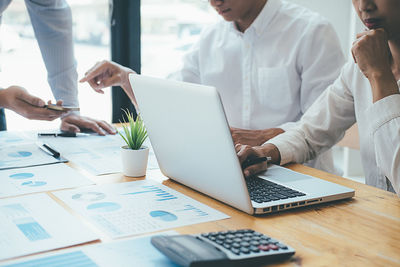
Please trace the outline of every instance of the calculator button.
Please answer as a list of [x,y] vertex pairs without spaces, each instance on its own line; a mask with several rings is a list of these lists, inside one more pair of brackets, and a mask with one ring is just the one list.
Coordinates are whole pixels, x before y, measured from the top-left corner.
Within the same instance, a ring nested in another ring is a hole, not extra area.
[[239,238],[236,238],[232,240],[235,241],[233,242],[239,243],[243,240]]
[[269,251],[270,249],[271,248],[267,245],[262,245],[258,246],[259,249],[263,251]]
[[275,239],[272,239],[272,238],[267,241],[270,243],[276,244],[280,242],[279,241]]
[[208,238],[212,241],[215,241],[217,239],[215,237],[211,236]]
[[223,235],[219,235],[215,237],[219,240],[224,240],[226,237]]
[[247,248],[245,247],[241,247],[243,248],[240,248],[240,250],[242,253],[249,254],[250,252],[251,251]]
[[274,244],[269,244],[271,245],[268,245],[270,249],[274,250],[278,250],[280,248]]
[[234,243],[233,242],[232,247],[236,248],[240,248],[241,247],[239,243]]
[[236,248],[233,248],[232,247],[231,252],[237,255],[239,255],[240,254],[240,250]]
[[207,238],[208,238],[209,234],[207,233],[202,233],[201,236]]
[[246,242],[242,242],[239,244],[243,247],[249,247],[250,245],[250,243]]
[[281,243],[277,243],[279,244],[275,244],[280,248],[283,249],[287,249],[289,248],[285,245]]
[[227,249],[230,249],[231,247],[231,245],[229,244],[224,243],[223,246],[224,247]]
[[252,241],[249,243],[253,246],[257,246],[261,244],[257,241]]
[[232,239],[236,237],[232,234],[228,234],[227,236],[226,234],[226,238]]
[[261,240],[260,239],[259,244],[264,245],[269,245],[267,244],[271,243],[266,240]]
[[222,245],[224,242],[221,240],[216,240],[216,243],[220,245]]
[[233,240],[229,239],[225,239],[224,241],[225,243],[230,244],[234,242]]
[[249,237],[245,237],[241,240],[248,242],[252,241],[251,240],[251,238]]
[[260,252],[260,249],[258,247],[254,246],[250,246],[250,248],[249,248],[252,252],[256,253]]

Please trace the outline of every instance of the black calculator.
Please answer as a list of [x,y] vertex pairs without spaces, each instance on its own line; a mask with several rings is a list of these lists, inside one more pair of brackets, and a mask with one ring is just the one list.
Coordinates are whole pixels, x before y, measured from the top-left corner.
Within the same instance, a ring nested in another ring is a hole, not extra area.
[[196,266],[259,266],[290,257],[295,253],[294,249],[268,236],[250,229],[242,229],[244,230],[224,231],[218,232],[204,233],[197,235],[184,235],[156,236],[152,237],[151,242],[156,248],[178,265],[195,267]]

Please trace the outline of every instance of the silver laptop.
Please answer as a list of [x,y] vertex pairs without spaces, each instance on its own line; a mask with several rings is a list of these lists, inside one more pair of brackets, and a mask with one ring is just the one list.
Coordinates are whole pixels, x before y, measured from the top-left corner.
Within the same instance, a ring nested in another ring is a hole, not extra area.
[[279,166],[271,165],[266,172],[250,179],[245,179],[235,151],[233,142],[221,100],[217,91],[214,87],[130,74],[130,82],[137,100],[141,115],[147,128],[149,137],[160,168],[164,175],[178,182],[210,196],[231,206],[250,214],[263,214],[347,198],[354,197],[354,190],[310,176],[301,174]]

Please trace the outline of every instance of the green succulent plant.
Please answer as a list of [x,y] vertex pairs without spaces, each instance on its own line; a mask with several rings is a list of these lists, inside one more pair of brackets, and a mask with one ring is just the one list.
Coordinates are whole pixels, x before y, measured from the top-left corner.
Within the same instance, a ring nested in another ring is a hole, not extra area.
[[123,120],[124,125],[123,126],[123,133],[119,131],[118,132],[119,134],[123,139],[126,143],[129,148],[133,150],[139,150],[146,139],[148,135],[143,121],[140,116],[140,115],[137,116],[136,121],[135,121],[132,113],[128,110],[123,110],[128,120],[128,121]]

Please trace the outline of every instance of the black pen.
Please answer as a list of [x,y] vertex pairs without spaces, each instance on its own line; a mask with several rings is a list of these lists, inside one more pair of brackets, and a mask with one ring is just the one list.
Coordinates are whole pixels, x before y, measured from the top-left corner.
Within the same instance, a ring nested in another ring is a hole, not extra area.
[[48,145],[44,143],[45,144],[40,145],[39,148],[40,148],[44,151],[50,154],[55,158],[59,158],[60,156],[60,152],[59,152],[52,148]]
[[242,168],[245,169],[250,166],[256,164],[266,161],[267,161],[267,162],[272,160],[272,157],[259,157],[257,158],[253,158],[245,160],[242,165]]
[[85,136],[89,136],[89,134],[83,133],[66,132],[61,132],[63,133],[38,133],[38,137],[46,137],[50,136],[57,137],[70,137]]

